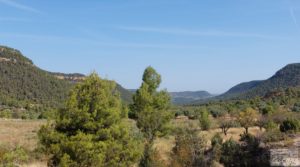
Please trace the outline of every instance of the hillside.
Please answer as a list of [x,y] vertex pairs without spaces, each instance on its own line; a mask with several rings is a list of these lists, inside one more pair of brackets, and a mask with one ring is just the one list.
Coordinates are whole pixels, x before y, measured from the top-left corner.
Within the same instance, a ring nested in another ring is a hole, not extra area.
[[291,87],[295,87],[300,86],[300,63],[296,63],[294,64],[290,64],[286,66],[277,72],[270,78],[266,80],[260,81],[253,81],[240,84],[236,86],[235,86],[225,93],[224,94],[217,97],[218,99],[239,98],[251,98],[257,96],[263,96],[268,92],[278,89],[283,89]]
[[31,60],[23,56],[20,51],[11,48],[0,46],[0,100],[2,105],[6,105],[18,107],[23,107],[29,104],[34,105],[42,105],[46,107],[56,107],[61,106],[61,102],[65,99],[70,88],[70,84],[61,80],[59,80],[54,77],[47,72],[36,67]]
[[246,92],[254,88],[263,82],[264,81],[251,81],[249,82],[245,82],[237,85],[228,90],[227,92],[219,96],[218,98],[223,98],[221,97],[227,98],[234,97]]
[[187,104],[197,100],[206,99],[212,97],[213,97],[213,95],[206,91],[186,91],[182,92],[170,92],[170,96],[171,94],[173,104]]
[[[61,80],[64,80],[69,82],[73,84],[80,82],[84,80],[86,76],[84,74],[76,73],[67,74],[63,73],[56,73],[50,72],[50,74]],[[131,91],[124,88],[119,84],[117,82],[116,88],[120,93],[121,99],[126,103],[131,103],[132,101],[132,95],[133,93]]]
[[[67,96],[70,89],[74,84],[84,79],[85,76],[81,74],[74,74],[52,73],[41,69],[34,65],[32,61],[24,56],[23,56],[21,52],[15,49],[3,46],[0,46],[0,105],[5,106],[9,106],[19,108],[25,108],[28,106],[38,106],[44,108],[57,108],[62,106],[64,101]],[[121,96],[124,101],[128,103],[131,101],[131,93],[118,84],[117,89],[121,92]]]

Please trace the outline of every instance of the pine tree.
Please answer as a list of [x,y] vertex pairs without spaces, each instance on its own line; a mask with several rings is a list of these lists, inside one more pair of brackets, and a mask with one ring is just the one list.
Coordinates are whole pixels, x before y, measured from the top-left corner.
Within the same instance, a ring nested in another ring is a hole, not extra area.
[[131,107],[132,111],[137,119],[137,125],[138,127],[144,135],[146,141],[144,153],[144,156],[140,164],[142,166],[151,166],[151,158],[152,146],[155,139],[158,135],[163,135],[166,131],[166,127],[170,121],[171,117],[169,110],[170,106],[170,97],[167,91],[157,91],[161,82],[161,77],[152,67],[148,67],[145,71],[143,77],[143,82],[141,86],[137,91],[133,98],[134,103]]
[[132,138],[127,127],[122,123],[121,116],[122,107],[119,94],[116,90],[116,84],[110,81],[100,79],[97,74],[93,73],[82,83],[77,85],[71,92],[68,100],[65,109],[61,110],[57,116],[55,123],[51,125],[43,126],[39,132],[40,141],[47,152],[51,155],[50,166],[79,167],[85,166],[94,167],[124,167],[131,166],[137,162],[141,155],[139,149],[140,144]]

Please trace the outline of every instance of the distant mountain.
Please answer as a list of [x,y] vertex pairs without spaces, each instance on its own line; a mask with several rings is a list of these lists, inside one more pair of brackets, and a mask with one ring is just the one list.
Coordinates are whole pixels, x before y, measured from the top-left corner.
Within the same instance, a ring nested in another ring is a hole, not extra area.
[[219,98],[224,97],[224,98],[228,98],[238,96],[241,94],[245,93],[250,90],[254,88],[259,85],[259,84],[263,82],[264,81],[252,81],[248,82],[245,82],[237,85],[228,90],[227,92],[217,97]]
[[[67,96],[69,91],[74,84],[83,80],[86,77],[82,74],[72,74],[54,73],[43,70],[34,65],[32,61],[24,56],[23,56],[21,52],[15,49],[3,46],[0,46],[0,105],[5,105],[19,107],[25,107],[29,105],[41,106],[46,107],[52,108],[52,107],[56,108],[62,106]],[[120,91],[122,99],[127,103],[131,102],[131,93],[118,84],[116,88]]]
[[201,100],[213,97],[213,95],[206,91],[185,91],[181,92],[170,92],[170,96],[171,94],[173,104],[187,104],[193,102],[197,100]]
[[300,86],[300,63],[293,63],[295,64],[290,64],[286,66],[280,70],[274,75],[270,78],[266,80],[260,81],[253,81],[240,84],[232,88],[227,92],[215,98],[217,98],[217,99],[244,98],[251,98],[257,96],[263,96],[268,92],[278,89],[283,89],[291,87],[295,87]]

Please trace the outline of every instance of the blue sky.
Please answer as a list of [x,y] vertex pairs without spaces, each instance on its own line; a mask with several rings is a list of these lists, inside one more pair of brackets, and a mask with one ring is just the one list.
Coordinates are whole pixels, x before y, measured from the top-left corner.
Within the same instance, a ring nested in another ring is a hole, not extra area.
[[241,82],[268,78],[285,65],[290,63],[299,62],[300,54],[300,0],[178,0],[42,0],[0,0],[0,44],[16,48],[22,51],[24,55],[32,59],[37,66],[50,71],[71,73],[76,72],[87,74],[95,69],[102,77],[115,80],[127,88],[137,88],[140,84],[143,71],[148,65],[154,66],[163,78],[162,88],[166,88],[170,91],[197,90],[207,90],[213,93],[221,93]]

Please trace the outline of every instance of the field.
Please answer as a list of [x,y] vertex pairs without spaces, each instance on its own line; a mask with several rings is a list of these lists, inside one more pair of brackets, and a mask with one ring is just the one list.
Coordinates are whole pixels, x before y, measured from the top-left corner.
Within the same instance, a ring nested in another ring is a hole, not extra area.
[[[33,151],[37,146],[37,133],[41,125],[45,124],[47,121],[39,120],[8,120],[0,119],[0,141],[1,141],[0,145],[4,145],[10,147],[21,146],[27,150]],[[170,160],[170,156],[175,140],[174,136],[168,136],[166,137],[160,138],[156,140],[154,145],[161,157],[167,164]],[[241,134],[245,132],[243,128],[233,128],[229,130],[227,137],[221,134],[224,140],[228,140],[231,138],[237,141],[239,140]],[[221,133],[221,129],[214,129],[207,131],[199,131],[199,135],[204,136],[208,141],[217,133]],[[189,124],[196,126],[198,121],[184,120],[185,121],[180,120],[173,120],[172,123],[175,127],[177,127]],[[22,167],[42,167],[46,166],[46,162],[42,161],[35,161],[28,164],[23,164]],[[254,135],[258,135],[263,132],[257,127],[249,128],[249,132]]]
[[[160,138],[156,140],[154,145],[156,149],[157,149],[159,153],[161,158],[167,163],[170,161],[170,156],[172,149],[175,144],[175,137],[173,136],[168,136],[166,137]],[[207,144],[210,145],[210,140],[215,134],[220,133],[224,141],[228,140],[232,138],[233,140],[237,141],[240,139],[240,135],[244,133],[245,130],[242,128],[231,128],[228,132],[227,136],[225,136],[219,128],[215,128],[208,131],[201,131],[199,128],[199,135],[200,135],[206,138],[208,142]],[[172,123],[175,127],[188,126],[198,127],[198,120],[173,120]],[[253,135],[258,135],[263,132],[257,127],[253,127],[249,129],[249,133]]]
[[[13,148],[17,146],[20,146],[24,148],[29,151],[34,151],[35,148],[36,150],[37,144],[37,133],[41,125],[45,124],[46,122],[47,121],[37,120],[9,120],[1,119],[0,122],[0,145],[2,146],[9,147]],[[46,162],[31,162],[30,164],[25,164],[21,166],[23,167],[42,167],[46,166]]]

